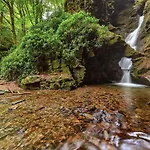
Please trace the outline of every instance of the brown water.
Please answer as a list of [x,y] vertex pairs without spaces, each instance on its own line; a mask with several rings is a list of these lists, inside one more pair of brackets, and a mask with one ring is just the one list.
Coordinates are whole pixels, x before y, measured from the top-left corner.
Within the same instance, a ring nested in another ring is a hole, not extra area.
[[150,134],[150,119],[149,121],[150,115],[150,89],[149,87],[145,88],[139,88],[121,87],[116,87],[114,88],[119,88],[123,96],[123,100],[127,103],[128,107],[128,111],[130,112],[130,116],[132,120],[131,121],[131,126],[135,127],[138,130],[144,131]]
[[44,150],[51,150],[56,148],[66,150],[83,150],[87,149],[92,150],[100,149],[105,150],[113,150],[117,149],[122,150],[145,150],[150,149],[150,123],[149,118],[150,114],[149,110],[150,104],[150,88],[128,88],[113,86],[85,86],[72,91],[53,90],[31,91],[21,91],[21,93],[6,93],[0,96],[0,150],[31,150],[35,149]]
[[76,150],[74,149],[81,150],[149,150],[150,148],[150,119],[149,121],[150,115],[150,88],[135,88],[125,87],[109,86],[104,87],[106,88],[110,88],[114,90],[119,90],[122,96],[122,101],[126,101],[125,102],[127,106],[126,112],[128,112],[130,116],[129,117],[129,123],[128,121],[127,125],[125,120],[121,120],[122,124],[120,127],[119,122],[111,121],[111,125],[106,121],[99,122],[95,124],[91,123],[89,126],[89,128],[80,135],[68,140],[66,143],[59,147],[58,146],[58,150]]

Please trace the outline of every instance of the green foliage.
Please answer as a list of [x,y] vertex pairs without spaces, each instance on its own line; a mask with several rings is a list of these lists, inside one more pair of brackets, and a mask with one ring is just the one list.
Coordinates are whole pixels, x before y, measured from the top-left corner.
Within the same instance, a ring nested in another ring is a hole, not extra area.
[[58,9],[57,11],[53,12],[49,18],[43,22],[40,23],[35,26],[34,26],[30,29],[33,30],[31,29],[36,30],[37,28],[37,31],[40,30],[46,31],[52,28],[54,31],[55,32],[61,23],[65,20],[70,16],[70,14],[65,12],[62,10]]
[[[36,74],[43,72],[47,72],[49,69],[49,61],[53,61],[57,59],[63,59],[63,63],[65,61],[66,65],[70,67],[78,66],[82,66],[81,62],[83,55],[82,55],[84,51],[89,52],[95,47],[102,45],[101,38],[108,33],[108,29],[104,26],[98,26],[98,20],[92,17],[88,14],[84,12],[79,12],[73,15],[60,11],[59,11],[52,14],[51,18],[47,20],[32,27],[30,31],[25,35],[22,41],[18,47],[14,50],[6,57],[2,59],[1,66],[1,76],[6,79],[11,80],[21,79],[29,75]],[[83,69],[84,71],[84,66]]]
[[[1,65],[1,76],[6,79],[11,80],[20,79],[27,76],[27,75],[31,75],[36,73],[41,72],[48,70],[48,61],[56,58],[57,56],[57,51],[59,48],[60,43],[59,39],[55,33],[54,30],[56,30],[55,24],[52,22],[56,22],[53,20],[58,20],[59,20],[60,24],[64,17],[65,19],[63,12],[61,17],[61,15],[56,19],[56,17],[52,17],[55,19],[51,19],[42,23],[38,24],[35,26],[31,28],[31,29],[22,40],[21,44],[13,51],[6,57],[2,60]],[[60,16],[61,19],[59,19]]]
[[33,60],[34,58],[33,57],[27,49],[25,49],[21,52],[20,52],[21,50],[19,46],[17,49],[16,49],[2,60],[1,65],[1,76],[5,79],[11,80],[15,80],[21,77],[23,77],[29,74],[35,73],[36,71],[36,70]]
[[76,62],[77,59],[81,59],[79,57],[83,56],[82,55],[83,50],[85,49],[88,51],[93,47],[97,45],[98,39],[98,29],[100,26],[98,25],[98,21],[97,19],[92,17],[88,14],[82,11],[77,13],[76,13],[67,18],[66,20],[61,23],[57,31],[58,36],[59,36],[62,43],[61,42],[62,55],[68,65],[70,64],[71,65]]

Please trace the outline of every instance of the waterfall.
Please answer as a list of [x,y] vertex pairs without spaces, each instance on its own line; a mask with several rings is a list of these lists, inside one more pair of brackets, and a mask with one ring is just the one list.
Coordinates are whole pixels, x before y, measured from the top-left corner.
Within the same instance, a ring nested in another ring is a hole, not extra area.
[[144,16],[140,16],[139,20],[138,27],[126,37],[125,42],[131,46],[132,48],[136,50],[137,46],[137,40],[140,33],[140,31],[142,24],[144,20]]
[[[119,65],[121,68],[123,72],[123,75],[120,83],[118,83],[124,86],[136,86],[134,85],[139,86],[136,84],[132,84],[131,79],[130,71],[132,67],[132,62],[131,58],[124,57],[120,60]],[[144,16],[140,16],[139,20],[138,27],[126,37],[125,42],[131,46],[135,51],[137,47],[137,42],[140,32],[142,24],[144,20]]]
[[120,60],[119,65],[123,71],[123,76],[121,80],[121,83],[131,83],[130,71],[132,67],[132,62],[131,58],[124,57]]

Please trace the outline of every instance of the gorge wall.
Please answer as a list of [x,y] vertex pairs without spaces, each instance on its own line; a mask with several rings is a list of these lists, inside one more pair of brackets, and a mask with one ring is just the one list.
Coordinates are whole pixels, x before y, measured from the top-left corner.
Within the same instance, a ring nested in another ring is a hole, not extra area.
[[[97,0],[66,0],[65,5],[65,10],[70,12],[73,13],[80,10],[81,9],[87,12],[89,12],[94,16],[99,19],[99,24],[103,24],[108,26],[110,31],[115,32],[113,33],[120,34],[125,40],[125,37],[137,27],[138,23],[139,16],[143,15],[145,16],[144,21],[140,35],[138,39],[137,50],[135,53],[130,47],[126,47],[126,53],[123,54],[125,55],[133,58],[133,71],[132,69],[133,76],[148,79],[150,82],[150,0]],[[119,53],[119,50],[115,52]]]

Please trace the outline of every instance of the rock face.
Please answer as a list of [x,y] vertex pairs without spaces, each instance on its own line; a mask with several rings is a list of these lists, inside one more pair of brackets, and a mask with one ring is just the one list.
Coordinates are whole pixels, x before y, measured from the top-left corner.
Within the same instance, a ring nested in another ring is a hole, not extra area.
[[145,17],[144,20],[143,28],[139,42],[139,48],[147,52],[149,52],[146,50],[150,49],[150,33],[149,35],[150,31],[150,1],[148,0],[144,3],[144,5],[145,3],[143,12]]
[[85,61],[86,72],[84,82],[87,83],[91,84],[98,83],[106,83],[114,81],[119,81],[122,75],[121,70],[118,64],[118,63],[125,53],[125,49],[126,45],[120,36],[118,36],[114,34],[114,36],[112,39],[106,40],[105,44],[99,49],[94,49],[94,54],[96,54],[92,57],[85,57],[87,58]]
[[142,11],[144,16],[144,22],[142,27],[142,31],[139,38],[138,45],[139,52],[143,53],[138,57],[134,57],[136,58],[134,60],[133,58],[134,64],[133,72],[135,76],[143,80],[144,79],[146,84],[150,85],[150,33],[150,1],[148,0],[142,0],[140,1],[136,1],[135,5],[138,13],[139,12]]
[[[136,11],[133,11],[133,8],[134,0],[94,0],[89,0],[85,2],[84,0],[66,0],[65,7],[66,11],[73,12],[77,11],[80,9],[89,12],[94,16],[99,19],[99,23],[102,24],[109,25],[110,29],[124,36],[127,31],[128,31],[128,33],[130,28],[137,24],[136,23],[134,20],[132,23],[133,18],[136,18]],[[83,4],[84,2],[84,6]]]
[[[148,0],[92,0],[94,1],[89,0],[86,4],[87,5],[83,5],[84,0],[78,0],[72,1],[66,0],[66,2],[65,6],[66,10],[72,12],[77,11],[80,9],[79,8],[89,12],[94,16],[99,19],[99,23],[102,24],[108,25],[109,29],[110,30],[120,35],[125,38],[128,34],[137,28],[139,16],[144,15],[144,24],[143,22],[141,33],[138,39],[137,52],[134,52],[130,47],[126,47],[126,51],[125,55],[133,58],[133,68],[132,72],[134,77],[136,77],[136,81],[140,79],[143,83],[150,84],[148,81],[150,81],[150,61],[149,63],[150,57],[150,12],[150,1]],[[95,76],[99,76],[98,81],[102,76],[104,83],[106,78],[112,79],[112,80],[116,77],[114,77],[119,71],[116,70],[119,68],[113,68],[113,64],[117,64],[118,59],[114,58],[117,56],[114,56],[111,60],[110,58],[104,55],[103,56],[100,63],[97,62],[98,57],[94,58],[89,58],[88,61],[86,68],[87,68],[86,80],[86,82],[88,78],[95,78]],[[99,75],[92,72],[92,68],[97,68],[97,72],[101,73]],[[111,47],[104,46],[104,50],[107,54],[107,52],[106,48],[111,49]],[[106,73],[102,71],[100,71],[100,67],[104,69]],[[113,78],[109,78],[109,74],[111,74]],[[119,47],[115,46],[116,47],[112,49],[119,49]],[[105,64],[105,66],[103,66],[103,61]],[[121,50],[124,47],[120,47]],[[117,73],[113,75],[113,72]],[[74,7],[74,3],[75,5],[77,7]]]

